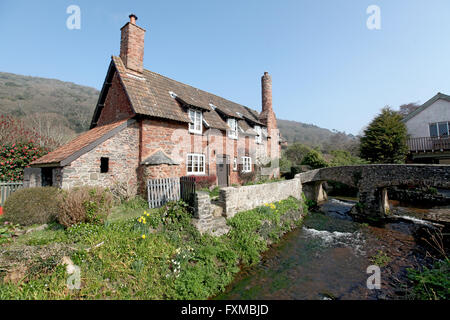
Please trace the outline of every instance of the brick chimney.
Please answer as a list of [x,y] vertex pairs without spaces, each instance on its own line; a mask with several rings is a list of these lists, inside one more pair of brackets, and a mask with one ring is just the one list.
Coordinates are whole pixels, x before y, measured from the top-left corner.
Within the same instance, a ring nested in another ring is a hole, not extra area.
[[265,72],[261,79],[262,91],[262,112],[260,113],[259,120],[267,126],[269,136],[271,137],[272,129],[277,129],[276,117],[273,111],[272,104],[272,83],[271,76],[267,73],[269,72]]
[[121,28],[121,34],[120,57],[127,68],[137,72],[142,73],[143,69],[144,45],[145,29],[142,28],[136,25],[137,16],[133,14],[129,15],[130,21]]

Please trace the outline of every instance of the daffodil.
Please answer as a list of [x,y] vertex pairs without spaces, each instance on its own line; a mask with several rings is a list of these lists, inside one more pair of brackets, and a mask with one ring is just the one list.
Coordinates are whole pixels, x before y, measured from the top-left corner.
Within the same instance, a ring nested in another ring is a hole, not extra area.
[[146,237],[146,235],[144,233],[141,237],[143,238],[141,239],[145,239]]

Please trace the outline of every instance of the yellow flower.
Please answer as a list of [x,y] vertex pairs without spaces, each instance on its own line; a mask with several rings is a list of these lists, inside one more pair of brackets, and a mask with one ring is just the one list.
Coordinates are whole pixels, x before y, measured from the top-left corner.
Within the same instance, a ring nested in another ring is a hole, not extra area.
[[146,237],[146,235],[144,233],[141,237],[143,238],[141,239],[145,239]]

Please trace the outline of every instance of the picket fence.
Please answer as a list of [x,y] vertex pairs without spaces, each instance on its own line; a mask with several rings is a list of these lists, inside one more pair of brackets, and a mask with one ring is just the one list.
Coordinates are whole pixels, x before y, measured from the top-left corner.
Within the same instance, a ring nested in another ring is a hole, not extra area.
[[14,192],[19,189],[23,187],[23,183],[21,182],[0,182],[0,207],[3,207],[5,203],[7,198]]

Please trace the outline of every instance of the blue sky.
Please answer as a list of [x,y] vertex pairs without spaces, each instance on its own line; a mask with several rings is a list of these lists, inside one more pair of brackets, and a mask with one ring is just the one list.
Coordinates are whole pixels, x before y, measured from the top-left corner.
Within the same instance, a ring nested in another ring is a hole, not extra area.
[[[133,11],[138,17],[138,24],[146,29],[144,67],[148,69],[259,110],[261,105],[260,77],[266,70],[272,75],[274,109],[278,118],[298,121],[356,134],[386,105],[397,107],[402,103],[426,101],[439,91],[450,95],[450,24],[448,16],[450,1],[372,0],[284,0],[277,1],[253,0],[127,1],[40,1],[0,0],[0,71],[59,79],[101,89],[111,55],[119,55],[120,29],[128,20],[128,15]],[[70,30],[66,27],[67,7],[74,4],[81,8],[81,30]],[[366,26],[367,15],[366,10],[369,5],[378,5],[381,10],[381,30],[369,30]]]

